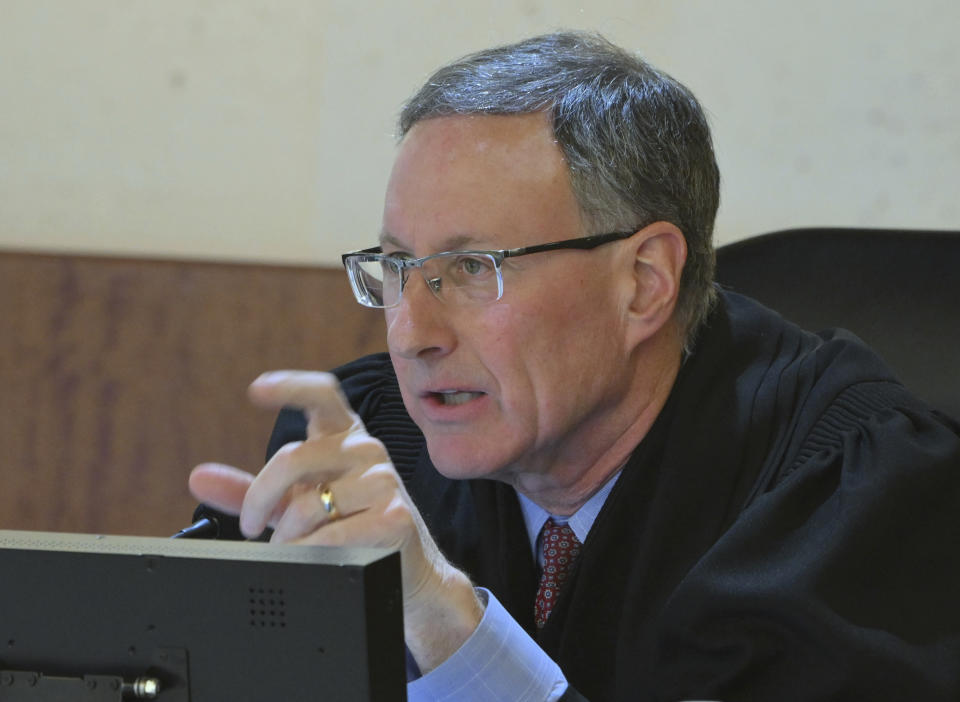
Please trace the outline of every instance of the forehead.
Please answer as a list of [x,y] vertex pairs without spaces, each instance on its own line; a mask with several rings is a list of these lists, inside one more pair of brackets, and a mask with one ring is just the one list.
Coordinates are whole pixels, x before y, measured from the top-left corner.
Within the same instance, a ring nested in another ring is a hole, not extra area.
[[402,141],[389,182],[385,200],[382,238],[423,255],[448,248],[451,243],[503,248],[578,236],[581,230],[580,211],[571,188],[567,165],[553,135],[550,121],[544,113],[512,116],[453,116],[428,119],[416,124]]

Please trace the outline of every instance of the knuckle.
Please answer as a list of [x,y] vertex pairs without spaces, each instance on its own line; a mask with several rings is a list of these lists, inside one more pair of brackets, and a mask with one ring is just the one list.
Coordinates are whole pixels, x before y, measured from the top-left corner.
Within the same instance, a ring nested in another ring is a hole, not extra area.
[[400,478],[390,463],[378,463],[371,466],[364,471],[361,477],[365,490],[373,500],[381,500],[388,505],[402,494]]
[[342,442],[342,450],[360,458],[376,463],[389,461],[389,455],[383,443],[379,440],[365,433],[349,434]]
[[284,444],[274,454],[273,459],[286,462],[297,452],[304,443],[303,441],[295,441]]
[[384,462],[380,462],[372,465],[365,470],[363,474],[365,480],[375,484],[381,484],[395,490],[401,483],[400,478],[392,464]]
[[394,532],[408,534],[416,531],[416,521],[412,512],[408,504],[398,496],[396,496],[388,501],[382,511],[383,519],[389,530]]

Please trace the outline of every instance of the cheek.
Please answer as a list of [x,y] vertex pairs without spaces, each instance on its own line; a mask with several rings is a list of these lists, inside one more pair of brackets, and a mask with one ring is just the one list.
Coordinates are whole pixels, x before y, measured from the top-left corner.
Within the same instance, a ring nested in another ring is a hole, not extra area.
[[537,371],[549,354],[538,324],[542,319],[535,308],[508,302],[502,302],[492,306],[477,324],[471,326],[470,333],[472,343],[461,345],[471,347],[477,359],[494,380],[498,390],[498,401],[503,411],[513,415],[513,421],[524,422],[528,420],[527,414],[531,412],[531,403],[534,393]]
[[558,308],[549,303],[522,305],[517,304],[499,311],[495,322],[489,329],[488,363],[500,386],[503,400],[506,408],[534,416],[515,417],[517,422],[526,422],[548,410],[555,401],[556,389],[564,370],[565,341],[572,329],[558,312]]
[[536,311],[530,307],[509,302],[505,303],[500,302],[492,306],[490,310],[490,314],[485,317],[480,327],[485,340],[489,342],[491,348],[501,351],[521,349],[527,342],[528,338],[535,335],[533,328],[538,318]]
[[[481,361],[501,385],[517,382],[517,371],[522,365],[522,351],[529,343],[530,318],[514,304],[501,302],[491,306],[483,318],[469,328],[470,344]],[[467,335],[463,333],[461,340]]]
[[542,413],[551,414],[578,413],[577,407],[600,400],[598,396],[608,391],[607,384],[626,360],[622,357],[624,323],[609,295],[596,294],[595,290],[585,289],[582,295],[570,295],[569,291],[559,292],[552,298],[554,302],[533,308],[518,321],[525,337],[515,350],[522,359]]

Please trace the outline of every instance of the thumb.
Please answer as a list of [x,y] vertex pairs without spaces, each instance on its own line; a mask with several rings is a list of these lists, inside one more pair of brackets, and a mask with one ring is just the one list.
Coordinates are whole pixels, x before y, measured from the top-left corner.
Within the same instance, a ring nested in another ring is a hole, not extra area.
[[235,515],[239,515],[247,490],[255,477],[250,473],[228,465],[212,463],[197,465],[191,472],[188,483],[191,494],[199,501],[221,511]]

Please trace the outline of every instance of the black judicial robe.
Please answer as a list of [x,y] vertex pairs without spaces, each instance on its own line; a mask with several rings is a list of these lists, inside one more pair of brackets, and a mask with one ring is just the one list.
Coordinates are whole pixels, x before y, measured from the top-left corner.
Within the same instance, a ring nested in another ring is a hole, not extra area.
[[[574,573],[543,631],[536,633],[532,613],[538,576],[513,488],[490,480],[452,481],[439,475],[429,461],[422,436],[404,410],[389,358],[384,354],[364,357],[337,370],[347,396],[372,434],[382,440],[443,552],[478,584],[488,588],[561,666],[573,688],[567,699],[638,701],[695,699],[803,701],[850,700],[960,700],[960,426],[910,396],[878,358],[848,332],[806,333],[750,299],[725,292],[679,375],[666,406],[625,467],[587,539]],[[269,449],[303,437],[304,423],[299,412],[282,412]]]

